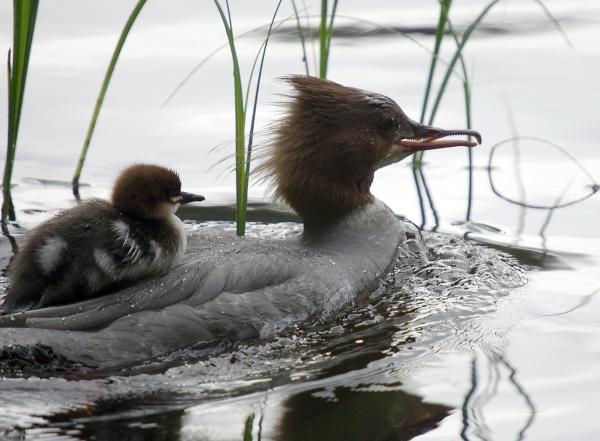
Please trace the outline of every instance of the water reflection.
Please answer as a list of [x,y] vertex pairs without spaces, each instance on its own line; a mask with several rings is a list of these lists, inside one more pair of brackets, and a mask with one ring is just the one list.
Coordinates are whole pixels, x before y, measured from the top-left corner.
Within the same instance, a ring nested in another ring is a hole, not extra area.
[[505,438],[503,434],[503,439],[512,439],[519,441],[525,439],[526,433],[533,424],[535,419],[536,409],[534,402],[517,378],[517,371],[502,354],[484,354],[482,359],[473,356],[470,365],[470,388],[466,394],[461,408],[462,416],[462,428],[460,434],[461,439],[465,441],[472,441],[476,439],[483,441],[489,441],[496,439],[486,420],[486,413],[485,408],[496,397],[502,377],[507,374],[506,381],[512,385],[515,392],[521,399],[524,410],[520,411],[527,416],[518,428],[514,437]]
[[[78,418],[76,424],[68,423],[54,423],[51,428],[44,430],[34,429],[24,432],[28,436],[39,434],[45,439],[51,439],[52,435],[60,439],[83,440],[113,440],[118,439],[130,441],[147,441],[151,440],[172,441],[177,441],[181,439],[180,433],[182,421],[183,409],[171,410],[163,410],[159,413],[154,412],[149,409],[148,415],[138,414],[129,418],[122,413],[117,416],[108,415],[103,418]],[[63,417],[68,420],[69,415]],[[123,409],[117,409],[121,413]]]
[[276,439],[295,441],[360,441],[409,440],[436,427],[440,421],[448,415],[451,409],[445,405],[427,403],[420,397],[398,390],[389,391],[366,388],[362,390],[355,390],[345,387],[339,387],[332,390],[321,389],[303,392],[287,399],[284,404],[284,415],[279,424]]

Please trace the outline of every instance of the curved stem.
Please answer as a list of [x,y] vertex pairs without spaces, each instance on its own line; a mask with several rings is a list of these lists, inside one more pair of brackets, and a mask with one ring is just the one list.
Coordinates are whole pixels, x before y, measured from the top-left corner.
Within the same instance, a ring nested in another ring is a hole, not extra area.
[[120,54],[128,35],[138,15],[146,2],[146,0],[139,0],[129,17],[123,29],[116,46],[103,81],[86,135],[72,182],[72,190],[75,197],[78,201],[80,199],[79,190],[79,182],[81,174],[87,155],[96,124],[106,93]]

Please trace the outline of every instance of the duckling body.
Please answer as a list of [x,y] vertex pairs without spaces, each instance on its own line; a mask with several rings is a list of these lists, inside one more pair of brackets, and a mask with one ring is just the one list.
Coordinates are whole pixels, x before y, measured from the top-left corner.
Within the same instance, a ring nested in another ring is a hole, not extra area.
[[[145,277],[162,274],[167,271],[175,260],[183,255],[186,247],[186,239],[182,222],[173,214],[181,201],[169,202],[166,195],[161,203],[167,205],[159,216],[142,215],[140,210],[129,210],[128,206],[134,206],[138,203],[125,202],[125,210],[121,211],[114,206],[122,191],[129,195],[135,191],[136,180],[143,182],[149,170],[163,175],[163,180],[156,181],[156,177],[151,177],[155,186],[164,188],[173,193],[175,198],[180,197],[179,179],[173,171],[153,166],[137,166],[126,169],[123,173],[125,180],[133,182],[124,187],[118,179],[113,203],[99,199],[92,199],[65,211],[33,230],[9,267],[10,288],[0,309],[9,312],[15,312],[88,299],[103,292],[108,288],[136,281]],[[149,212],[153,213],[159,208],[152,208]],[[134,198],[144,197],[133,193]],[[167,182],[174,188],[169,190]]]
[[461,134],[475,137],[480,142],[480,135],[472,131],[448,131],[422,125],[409,119],[394,101],[386,97],[311,77],[293,76],[288,79],[295,90],[286,115],[277,126],[272,144],[263,154],[266,159],[259,170],[272,180],[277,195],[303,218],[304,232],[301,238],[283,241],[233,237],[225,232],[205,229],[187,236],[188,248],[184,256],[160,282],[150,279],[102,297],[67,305],[0,317],[0,340],[5,345],[46,345],[62,356],[92,366],[118,367],[195,345],[228,339],[236,341],[268,336],[293,323],[334,313],[364,293],[373,289],[392,266],[399,253],[404,254],[414,245],[419,246],[418,233],[409,223],[399,221],[392,211],[369,192],[376,169],[401,160],[419,150],[458,146],[473,147],[475,141],[437,141],[442,137]]

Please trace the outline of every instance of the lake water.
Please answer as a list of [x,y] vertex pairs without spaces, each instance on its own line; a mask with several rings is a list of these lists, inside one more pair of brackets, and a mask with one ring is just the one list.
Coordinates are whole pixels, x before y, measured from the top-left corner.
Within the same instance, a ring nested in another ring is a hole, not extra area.
[[[472,37],[465,52],[473,99],[473,126],[483,134],[484,144],[475,149],[470,221],[466,222],[468,201],[467,153],[459,148],[427,154],[424,171],[440,222],[436,234],[426,234],[430,249],[474,255],[496,272],[478,275],[487,289],[454,303],[439,298],[418,269],[407,287],[397,287],[389,279],[382,292],[330,322],[288,332],[274,341],[212,356],[192,354],[164,371],[93,378],[1,378],[0,425],[7,439],[124,439],[241,440],[246,427],[253,439],[368,440],[400,439],[435,440],[553,440],[597,438],[600,379],[600,197],[592,194],[600,177],[599,135],[600,89],[600,3],[580,0],[549,0],[544,2],[563,27],[570,45],[535,1],[500,1]],[[226,41],[221,22],[212,2],[147,2],[126,44],[101,113],[83,176],[82,196],[106,196],[118,170],[135,161],[158,162],[178,169],[186,190],[201,192],[214,204],[231,202],[234,185],[229,163],[211,167],[232,152],[233,112],[230,53],[225,48],[204,65],[163,108],[162,103],[201,59]],[[47,0],[40,5],[16,158],[14,196],[20,226],[28,228],[73,203],[69,186],[48,181],[70,182],[101,82],[120,31],[135,1]],[[437,2],[410,0],[401,2],[341,0],[331,52],[329,79],[391,96],[415,119],[419,117],[433,37],[427,32],[437,23]],[[277,77],[304,69],[300,44],[292,36],[296,21],[292,20],[269,44],[257,116],[259,130],[277,117],[286,87]],[[378,172],[372,192],[399,213],[421,224],[421,209],[407,161]],[[232,17],[238,34],[269,22],[275,2],[232,2]],[[454,76],[434,124],[447,128],[465,127],[461,80]],[[454,26],[462,30],[487,4],[478,0],[455,1],[451,16]],[[246,75],[263,35],[255,32],[239,40],[242,69]],[[10,2],[0,3],[0,48],[10,47],[12,13]],[[292,223],[274,227],[252,226],[252,234],[289,235]],[[549,207],[572,203],[592,193],[590,198],[559,209],[531,209],[506,200],[520,201],[530,206]],[[520,260],[523,270],[492,249],[502,249]],[[6,133],[6,106],[0,106],[0,133]],[[440,58],[450,60],[453,47],[447,39]],[[250,195],[261,201],[265,190],[254,185]],[[434,228],[434,218],[426,205],[426,227]],[[2,240],[2,260],[6,265],[10,246]],[[292,15],[291,5],[284,3],[279,17]],[[447,265],[442,254],[429,257],[438,265]],[[310,14],[318,14],[318,5],[306,2]],[[386,29],[406,30],[411,40]],[[0,102],[6,103],[6,87],[0,87]],[[6,84],[6,70],[0,69],[0,84]],[[519,134],[519,142],[504,141]],[[452,237],[471,239],[469,245]]]

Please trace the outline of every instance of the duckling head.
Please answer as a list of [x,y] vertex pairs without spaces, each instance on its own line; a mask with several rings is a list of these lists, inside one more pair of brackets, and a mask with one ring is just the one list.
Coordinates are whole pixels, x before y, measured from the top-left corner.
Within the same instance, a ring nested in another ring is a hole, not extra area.
[[203,201],[205,197],[190,193],[182,192],[180,178],[175,171],[161,166],[146,164],[136,164],[125,169],[118,177],[113,188],[112,203],[115,208],[126,215],[143,219],[161,219],[175,213],[180,205],[195,201]]
[[[373,201],[370,187],[376,170],[387,165],[400,161],[418,151],[459,146],[473,147],[481,142],[481,134],[471,130],[445,130],[420,124],[409,118],[393,100],[383,95],[345,86],[315,77],[294,75],[285,78],[293,87],[287,112],[275,128],[273,140],[266,153],[266,159],[258,169],[273,180],[275,196],[281,199],[293,208],[304,220],[305,230],[329,223],[353,210]],[[476,141],[455,139],[445,140],[440,139],[453,135],[464,135],[473,137]]]

